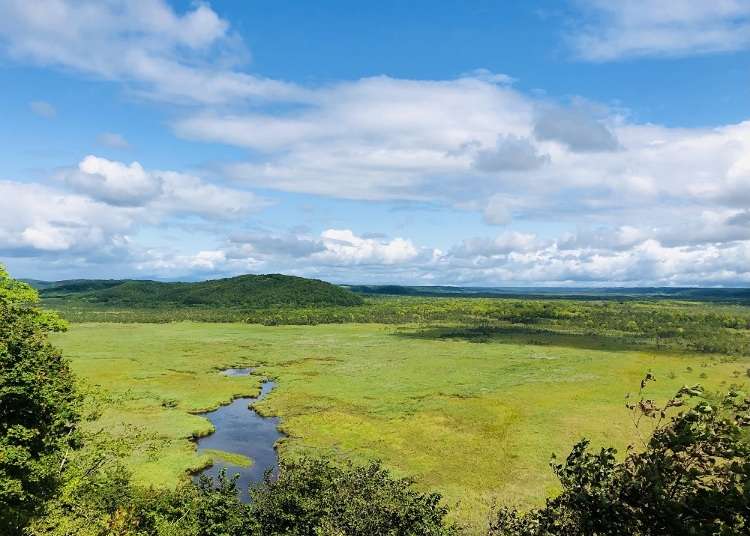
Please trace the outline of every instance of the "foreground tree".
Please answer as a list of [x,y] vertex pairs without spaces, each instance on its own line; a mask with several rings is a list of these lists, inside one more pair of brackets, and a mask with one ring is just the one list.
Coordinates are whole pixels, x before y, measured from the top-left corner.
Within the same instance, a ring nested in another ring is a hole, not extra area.
[[[544,507],[524,514],[509,508],[500,509],[491,523],[490,536],[553,536],[605,535],[618,536],[725,535],[750,534],[750,450],[747,433],[750,422],[750,401],[734,389],[716,403],[706,400],[700,387],[685,387],[661,407],[643,396],[643,388],[654,378],[649,374],[641,385],[641,398],[628,406],[639,431],[652,422],[652,433],[639,450],[629,449],[624,461],[617,462],[615,449],[607,448],[595,453],[589,452],[589,441],[578,442],[564,463],[551,465],[564,490],[558,497],[548,500]],[[670,409],[689,407],[668,419]],[[698,397],[702,399],[691,408],[687,401]]]
[[66,452],[77,443],[76,428],[79,400],[68,364],[48,341],[49,332],[64,330],[65,324],[55,314],[42,311],[38,306],[39,300],[36,291],[29,286],[10,277],[4,268],[0,265],[0,534],[12,535],[20,533],[31,517],[37,513],[45,500],[57,490],[66,460]]
[[445,536],[457,534],[457,529],[446,522],[447,509],[440,504],[441,496],[435,493],[423,494],[414,489],[410,480],[393,478],[387,470],[377,463],[364,466],[338,466],[324,460],[303,459],[282,465],[280,479],[274,480],[268,476],[263,484],[251,490],[250,512],[255,524],[253,534],[260,536],[294,535],[357,536],[385,535],[398,536]]

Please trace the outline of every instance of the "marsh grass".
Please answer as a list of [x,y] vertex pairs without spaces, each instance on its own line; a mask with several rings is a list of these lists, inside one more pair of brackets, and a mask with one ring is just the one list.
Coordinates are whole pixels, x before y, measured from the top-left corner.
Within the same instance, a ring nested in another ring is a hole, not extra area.
[[232,466],[246,468],[253,466],[253,460],[246,456],[241,454],[228,452],[215,449],[205,449],[200,452],[209,457],[211,461],[210,464],[226,464]]
[[[596,445],[624,447],[635,439],[624,406],[624,397],[649,370],[658,378],[652,394],[665,397],[684,384],[703,383],[711,390],[747,380],[748,358],[667,351],[620,344],[617,338],[509,329],[492,330],[478,338],[456,326],[350,324],[265,326],[244,324],[179,322],[160,324],[73,324],[69,332],[55,337],[79,375],[109,393],[112,399],[97,424],[127,433],[128,426],[145,430],[155,438],[152,446],[135,453],[128,463],[139,483],[170,487],[207,462],[209,457],[196,453],[193,438],[211,432],[211,423],[194,412],[212,409],[238,396],[257,396],[262,376],[277,379],[277,388],[256,405],[260,415],[280,415],[285,438],[279,445],[280,456],[290,459],[302,454],[329,455],[335,459],[361,461],[379,459],[399,476],[413,476],[422,489],[440,491],[458,519],[476,529],[484,524],[493,501],[527,507],[538,504],[557,488],[548,464],[551,453],[565,454],[584,435]],[[255,367],[255,375],[229,378],[216,372],[230,366]]]

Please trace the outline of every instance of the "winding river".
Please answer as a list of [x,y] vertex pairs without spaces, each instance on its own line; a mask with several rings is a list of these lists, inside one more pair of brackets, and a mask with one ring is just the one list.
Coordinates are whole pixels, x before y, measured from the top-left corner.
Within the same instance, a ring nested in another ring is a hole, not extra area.
[[[256,397],[239,398],[227,405],[201,415],[210,420],[214,426],[215,432],[198,440],[197,445],[198,452],[211,449],[244,455],[252,459],[253,463],[250,467],[241,467],[228,464],[216,458],[215,464],[195,476],[197,480],[202,473],[215,478],[225,466],[229,475],[239,474],[238,487],[241,491],[241,500],[249,501],[247,490],[250,484],[260,482],[268,469],[278,472],[278,460],[274,445],[283,435],[278,429],[279,417],[262,417],[250,406],[265,397],[275,386],[274,381],[266,381],[262,384],[260,394]],[[221,373],[230,376],[245,376],[251,373],[252,369],[227,369]]]

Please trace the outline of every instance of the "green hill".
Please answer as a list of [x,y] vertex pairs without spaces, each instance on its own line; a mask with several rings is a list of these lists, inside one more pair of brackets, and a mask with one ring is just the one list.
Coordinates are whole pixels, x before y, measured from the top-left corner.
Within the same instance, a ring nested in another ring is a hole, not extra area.
[[263,275],[248,275],[193,283],[183,282],[162,282],[146,280],[79,280],[37,284],[42,298],[72,300],[90,303],[137,307],[192,306],[257,308],[280,306],[304,306],[357,305],[362,303],[362,298],[347,289],[319,280],[276,274]]

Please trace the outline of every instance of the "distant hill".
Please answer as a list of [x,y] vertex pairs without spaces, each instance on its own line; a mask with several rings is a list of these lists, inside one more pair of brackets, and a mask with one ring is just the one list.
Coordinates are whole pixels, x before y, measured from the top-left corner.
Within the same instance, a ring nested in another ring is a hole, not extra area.
[[74,280],[54,282],[28,281],[39,290],[41,298],[72,300],[99,304],[118,305],[134,307],[194,306],[258,308],[277,306],[300,306],[357,305],[362,303],[362,298],[349,290],[320,280],[275,274],[262,275],[248,275],[193,283],[183,282],[162,282],[147,280]]
[[474,297],[560,299],[595,300],[628,300],[661,299],[739,303],[750,303],[750,288],[706,288],[684,287],[636,287],[630,288],[622,287],[600,288],[542,287],[471,287],[449,286],[410,286],[388,285],[349,285],[345,287],[359,294],[400,296],[465,297]]

